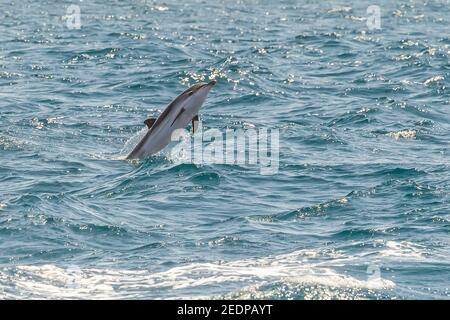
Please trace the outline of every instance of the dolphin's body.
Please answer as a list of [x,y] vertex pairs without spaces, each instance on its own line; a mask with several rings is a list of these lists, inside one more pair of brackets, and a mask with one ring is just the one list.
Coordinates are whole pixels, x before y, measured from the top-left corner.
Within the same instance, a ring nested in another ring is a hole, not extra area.
[[168,145],[171,141],[172,134],[175,130],[185,128],[188,123],[192,121],[194,132],[196,123],[198,120],[198,113],[208,94],[211,89],[216,83],[214,80],[208,83],[198,83],[192,86],[179,95],[176,99],[171,102],[157,119],[147,119],[144,123],[150,128],[144,137],[127,157],[126,159],[134,159],[143,158],[154,154],[158,152]]

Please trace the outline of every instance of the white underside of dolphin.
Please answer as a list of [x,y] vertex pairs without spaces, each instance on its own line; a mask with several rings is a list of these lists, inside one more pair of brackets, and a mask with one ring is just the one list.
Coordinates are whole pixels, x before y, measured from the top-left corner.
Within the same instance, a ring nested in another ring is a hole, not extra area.
[[198,121],[198,113],[209,92],[216,82],[214,80],[209,83],[199,83],[192,86],[186,90],[168,105],[161,115],[156,119],[146,119],[145,124],[150,128],[146,134],[127,157],[126,159],[138,159],[147,157],[157,153],[167,146],[171,142],[173,132],[178,129],[184,129],[191,121],[195,126],[195,121]]

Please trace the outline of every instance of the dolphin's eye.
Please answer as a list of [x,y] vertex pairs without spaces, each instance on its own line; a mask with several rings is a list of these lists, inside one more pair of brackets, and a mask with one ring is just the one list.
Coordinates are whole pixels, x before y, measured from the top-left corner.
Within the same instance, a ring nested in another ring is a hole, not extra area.
[[192,91],[191,91],[187,94],[190,96],[192,96],[194,92]]

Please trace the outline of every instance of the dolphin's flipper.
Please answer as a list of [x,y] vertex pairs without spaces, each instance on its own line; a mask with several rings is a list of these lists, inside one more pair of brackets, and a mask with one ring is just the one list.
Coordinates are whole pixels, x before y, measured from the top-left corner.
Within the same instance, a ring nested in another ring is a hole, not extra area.
[[144,122],[144,124],[146,124],[149,129],[152,127],[156,120],[156,118],[149,118],[148,120],[147,118]]
[[199,117],[197,114],[192,120],[192,130],[194,135],[196,131],[197,131],[199,122]]

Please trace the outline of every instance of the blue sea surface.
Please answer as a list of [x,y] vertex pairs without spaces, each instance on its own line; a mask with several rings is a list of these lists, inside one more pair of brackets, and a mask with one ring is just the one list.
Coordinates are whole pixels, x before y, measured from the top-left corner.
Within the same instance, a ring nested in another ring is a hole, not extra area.
[[[450,299],[450,1],[271,1],[267,0],[103,1],[8,1],[0,1],[0,298],[89,299],[247,298],[266,299]],[[195,82],[218,80],[201,110],[202,128],[227,129],[270,128],[279,131],[279,169],[274,175],[262,175],[257,164],[184,163],[164,153],[139,161],[122,160],[146,130],[142,122],[148,117],[157,116],[173,98]],[[370,9],[371,4],[380,8],[379,28],[373,28]],[[80,28],[74,27],[73,8],[79,8]]]

